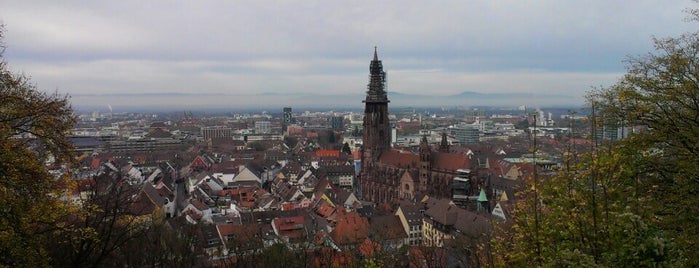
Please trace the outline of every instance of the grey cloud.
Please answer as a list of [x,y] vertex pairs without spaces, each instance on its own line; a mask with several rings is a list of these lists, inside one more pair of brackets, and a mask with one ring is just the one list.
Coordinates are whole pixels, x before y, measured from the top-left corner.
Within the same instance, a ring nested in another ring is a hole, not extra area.
[[651,36],[675,36],[694,27],[684,21],[682,9],[696,5],[689,1],[515,1],[480,1],[332,1],[277,1],[14,1],[3,3],[0,18],[6,26],[8,51],[4,54],[13,69],[30,74],[40,87],[65,91],[72,94],[134,92],[187,92],[193,90],[214,93],[247,92],[312,92],[335,93],[363,92],[373,46],[377,45],[387,71],[391,90],[409,93],[428,91],[446,95],[466,91],[503,92],[554,91],[578,96],[592,85],[611,85],[624,70],[622,61],[626,55],[641,54],[652,50]]

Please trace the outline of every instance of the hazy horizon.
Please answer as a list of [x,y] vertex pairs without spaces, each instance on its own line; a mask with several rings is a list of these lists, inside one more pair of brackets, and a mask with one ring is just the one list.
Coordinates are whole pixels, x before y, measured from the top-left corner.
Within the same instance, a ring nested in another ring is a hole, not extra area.
[[[628,55],[643,55],[653,50],[652,37],[676,36],[693,28],[683,11],[696,5],[693,1],[590,1],[580,2],[558,1],[495,1],[437,2],[411,1],[397,3],[365,1],[339,2],[280,2],[238,1],[212,2],[125,2],[79,1],[6,1],[0,11],[0,20],[5,26],[5,58],[11,70],[28,74],[39,89],[74,96],[76,106],[122,105],[115,100],[86,99],[84,95],[151,94],[254,95],[279,91],[288,96],[304,94],[345,96],[364,93],[367,82],[368,68],[376,45],[387,74],[389,91],[413,94],[448,96],[467,91],[489,94],[559,95],[578,100],[593,86],[609,86],[625,73],[624,60]],[[247,100],[239,104],[234,100],[186,100],[162,105],[244,105],[276,101],[268,95],[265,99]],[[359,100],[343,100],[339,104],[362,105]],[[144,99],[123,100],[123,105],[131,105]],[[294,105],[312,104],[303,99]],[[398,99],[391,105],[402,105]],[[515,100],[527,104],[528,99]]]
[[[158,94],[94,94],[74,95],[70,96],[73,107],[83,112],[96,111],[105,112],[111,110],[115,112],[150,111],[213,110],[219,111],[260,110],[273,110],[278,108],[281,112],[281,107],[290,107],[298,109],[348,109],[363,110],[363,92],[355,94],[335,94],[331,95],[309,94],[290,94],[280,93],[239,95],[227,94],[172,94],[168,93]],[[583,105],[583,99],[576,99],[561,95],[509,94],[484,94],[472,92],[465,92],[460,94],[440,96],[416,94],[405,94],[397,92],[389,92],[389,109],[411,107],[427,108],[442,107],[517,107],[523,105],[530,107],[579,107]]]

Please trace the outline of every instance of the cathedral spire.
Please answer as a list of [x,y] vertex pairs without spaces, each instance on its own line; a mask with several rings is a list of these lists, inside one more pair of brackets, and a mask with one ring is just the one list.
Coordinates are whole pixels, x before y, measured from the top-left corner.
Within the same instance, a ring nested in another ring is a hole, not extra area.
[[370,70],[369,83],[367,86],[367,94],[366,98],[364,102],[389,102],[387,97],[386,88],[386,72],[384,72],[381,60],[378,59],[377,47],[375,45],[374,57],[370,64]]
[[391,132],[390,121],[388,115],[388,105],[389,101],[387,97],[386,86],[386,74],[383,70],[382,62],[378,59],[377,47],[375,47],[373,58],[370,63],[369,69],[369,82],[367,85],[366,97],[364,101],[365,105],[363,123],[363,143],[361,151],[360,189],[361,197],[376,203],[390,201],[392,197],[389,195],[379,195],[375,188],[377,184],[386,186],[384,179],[381,177],[376,177],[376,169],[375,164],[383,153],[391,149]]

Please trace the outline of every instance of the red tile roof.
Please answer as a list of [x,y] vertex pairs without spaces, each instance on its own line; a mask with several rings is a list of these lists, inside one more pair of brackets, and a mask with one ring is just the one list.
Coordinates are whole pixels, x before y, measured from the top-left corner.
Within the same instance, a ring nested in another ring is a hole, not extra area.
[[92,169],[98,169],[100,166],[100,159],[98,158],[93,158],[91,162],[90,167]]
[[305,228],[305,221],[303,216],[299,215],[300,216],[288,217],[276,218],[272,221],[277,231],[279,232],[278,235],[282,237],[287,237],[292,240],[297,240],[305,238],[307,234]]
[[395,150],[390,150],[381,154],[379,161],[380,162],[388,165],[400,167],[404,168],[412,166],[416,167],[419,166],[419,156],[410,152],[407,152]]
[[432,165],[434,169],[449,170],[466,169],[470,169],[471,167],[470,159],[465,155],[460,154],[444,153],[438,153],[432,152]]
[[330,234],[331,238],[339,245],[348,245],[357,244],[361,243],[364,239],[368,237],[369,229],[369,224],[367,219],[362,217],[356,212],[353,211],[346,214],[340,218],[334,230]]
[[338,150],[320,149],[322,150],[317,150],[315,153],[316,156],[321,157],[339,157],[340,155],[340,151]]
[[303,227],[304,222],[305,223],[303,216],[299,215],[300,216],[286,217],[278,218],[274,219],[274,223],[276,227],[279,231],[285,231],[304,228]]

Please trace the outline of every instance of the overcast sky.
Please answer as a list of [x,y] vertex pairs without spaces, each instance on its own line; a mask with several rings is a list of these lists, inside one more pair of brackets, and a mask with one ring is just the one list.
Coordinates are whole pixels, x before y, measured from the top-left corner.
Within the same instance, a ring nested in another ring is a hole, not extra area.
[[558,1],[485,0],[473,1],[103,1],[21,1],[4,1],[0,6],[0,21],[5,24],[5,57],[12,69],[30,75],[39,88],[74,95],[132,93],[176,93],[247,94],[277,92],[335,94],[363,92],[366,88],[369,63],[376,45],[388,75],[390,92],[448,95],[466,91],[486,93],[505,93],[540,92],[580,97],[593,86],[610,85],[625,72],[625,56],[644,54],[653,50],[652,37],[671,37],[696,29],[697,24],[685,22],[684,9],[697,6],[693,1],[643,0]]

